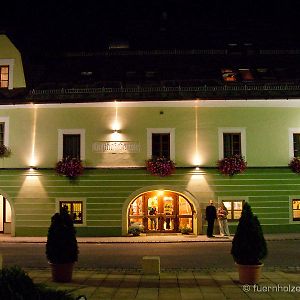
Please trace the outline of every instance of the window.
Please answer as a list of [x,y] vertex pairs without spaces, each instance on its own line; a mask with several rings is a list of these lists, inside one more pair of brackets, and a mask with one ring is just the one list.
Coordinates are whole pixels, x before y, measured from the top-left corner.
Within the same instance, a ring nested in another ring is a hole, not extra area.
[[293,151],[294,157],[299,157],[300,155],[300,133],[293,133]]
[[292,202],[292,220],[295,221],[300,221],[300,199],[293,199]]
[[148,128],[147,131],[147,138],[148,142],[147,149],[147,156],[149,159],[153,157],[165,157],[174,161],[175,159],[175,129],[173,128]]
[[168,133],[153,133],[152,136],[152,156],[155,157],[164,157],[168,159],[170,159],[170,134]]
[[60,159],[67,157],[77,158],[81,160],[85,160],[85,130],[83,129],[59,129],[58,132],[58,160],[62,160]]
[[85,201],[83,200],[72,200],[66,199],[64,200],[59,200],[58,203],[58,209],[60,212],[62,208],[66,208],[68,212],[71,216],[73,218],[74,224],[79,224],[83,225],[85,222]]
[[0,66],[0,88],[8,88],[9,86],[9,66]]
[[7,117],[0,117],[0,145],[4,145],[9,146],[9,118]]
[[245,201],[246,200],[225,200],[221,201],[223,202],[228,211],[228,215],[227,217],[228,221],[238,221],[240,217],[242,212],[242,208]]
[[224,157],[230,157],[234,155],[241,155],[241,134],[239,133],[223,133],[223,149]]
[[238,155],[242,156],[246,159],[246,132],[245,128],[219,128],[218,132],[219,136],[219,159],[222,159],[226,157],[230,157],[234,155]]
[[63,134],[63,158],[69,157],[73,158],[77,158],[80,159],[80,134]]
[[5,124],[6,123],[2,122],[0,124],[0,145],[4,145],[4,136]]

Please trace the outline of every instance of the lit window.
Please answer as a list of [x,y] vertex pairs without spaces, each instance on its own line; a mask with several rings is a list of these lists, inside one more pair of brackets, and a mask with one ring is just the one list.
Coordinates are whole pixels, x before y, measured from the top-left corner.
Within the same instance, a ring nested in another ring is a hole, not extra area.
[[237,74],[234,70],[230,69],[223,69],[221,70],[222,74],[223,80],[227,82],[232,82],[237,81]]
[[227,209],[228,211],[228,215],[227,217],[228,221],[238,221],[240,217],[242,212],[242,208],[245,201],[246,200],[225,200],[227,201],[222,201]]
[[0,66],[0,88],[8,88],[9,86],[9,66]]
[[294,199],[292,202],[292,211],[293,221],[300,221],[300,199]]
[[60,210],[64,208],[66,208],[68,212],[71,216],[74,222],[74,224],[83,224],[83,202],[81,201],[61,201],[60,200],[59,205]]

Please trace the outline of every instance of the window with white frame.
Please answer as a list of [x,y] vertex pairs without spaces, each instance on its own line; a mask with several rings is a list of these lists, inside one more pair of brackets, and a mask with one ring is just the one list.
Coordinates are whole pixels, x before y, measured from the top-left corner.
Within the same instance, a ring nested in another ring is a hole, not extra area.
[[57,199],[57,203],[56,204],[57,208],[57,212],[61,211],[62,209],[66,209],[72,218],[75,225],[86,225],[86,199],[60,198],[62,199]]
[[81,160],[85,160],[85,130],[83,129],[59,129],[58,132],[58,160],[68,157],[77,158]]
[[219,203],[223,203],[227,209],[228,210],[228,214],[227,219],[229,222],[237,222],[241,216],[243,206],[247,199],[243,197],[232,197],[228,196],[230,197],[223,197],[219,199]]
[[164,157],[168,159],[175,160],[175,129],[173,128],[148,128],[147,131],[147,156],[148,158],[159,157]]
[[300,128],[289,128],[289,157],[291,158],[296,157],[300,157]]
[[219,159],[221,159],[235,155],[239,155],[244,157],[245,159],[246,157],[246,129],[244,128],[231,128],[227,127],[229,128],[220,128],[218,129],[219,151]]
[[8,146],[9,128],[9,118],[7,117],[0,117],[0,145],[3,145]]
[[13,89],[13,75],[14,63],[14,59],[0,59],[0,88],[9,89]]

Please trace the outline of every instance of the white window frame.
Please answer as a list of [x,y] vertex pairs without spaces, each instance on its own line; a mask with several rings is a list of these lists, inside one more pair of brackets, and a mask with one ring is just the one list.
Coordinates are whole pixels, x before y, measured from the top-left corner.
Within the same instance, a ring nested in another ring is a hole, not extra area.
[[294,156],[294,151],[293,138],[293,134],[300,134],[300,128],[289,128],[289,134],[288,132],[289,142],[289,159],[292,159]]
[[300,221],[294,221],[293,218],[293,210],[292,206],[293,204],[293,200],[298,199],[300,199],[300,195],[291,195],[293,196],[289,196],[289,224],[300,224]]
[[[244,203],[249,203],[249,197],[245,196],[221,196],[219,197],[218,198],[218,207],[223,201],[227,202],[225,201],[244,201]],[[235,221],[230,221],[230,224],[236,224],[240,221],[237,220],[233,220]]]
[[152,134],[158,133],[156,134],[165,133],[169,133],[170,135],[170,159],[175,162],[175,128],[147,128],[147,158],[150,159],[152,158]]
[[13,81],[14,67],[15,59],[0,59],[0,66],[9,66],[9,74],[8,89],[13,89]]
[[218,134],[219,154],[219,158],[220,160],[224,158],[224,143],[223,134],[226,133],[240,133],[241,137],[241,153],[242,155],[245,159],[246,161],[246,128],[242,127],[221,127],[223,128],[218,128]]
[[0,117],[0,123],[4,123],[4,145],[8,147],[9,145],[9,117]]
[[67,197],[65,198],[56,198],[55,207],[56,212],[59,213],[60,211],[60,206],[59,204],[61,201],[66,202],[82,202],[82,211],[83,215],[82,224],[74,223],[74,226],[79,227],[86,226],[86,221],[87,223],[86,216],[86,198],[75,198]]
[[81,160],[85,160],[85,129],[58,129],[58,160],[61,160],[63,157],[63,135],[66,134],[79,134],[80,136],[80,158]]

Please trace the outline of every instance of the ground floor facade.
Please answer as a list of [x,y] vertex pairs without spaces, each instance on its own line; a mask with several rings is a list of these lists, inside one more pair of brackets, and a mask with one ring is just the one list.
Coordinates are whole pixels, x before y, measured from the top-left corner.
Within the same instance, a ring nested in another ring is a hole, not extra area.
[[[136,224],[143,224],[146,233],[179,233],[184,228],[190,228],[191,232],[197,235],[206,233],[205,209],[212,198],[216,206],[223,201],[229,211],[229,230],[234,233],[240,216],[242,205],[245,201],[249,202],[254,213],[258,216],[265,233],[300,232],[300,177],[286,168],[249,168],[242,174],[235,175],[231,177],[221,175],[216,168],[177,168],[175,173],[170,176],[160,177],[151,175],[143,168],[121,168],[119,169],[88,169],[76,180],[70,180],[66,177],[58,176],[53,169],[18,170],[0,169],[0,232],[10,234],[14,236],[45,236],[49,227],[51,216],[63,206],[67,206],[69,211],[73,216],[78,236],[118,236],[127,235],[129,226]],[[217,223],[215,229],[218,234]]]

